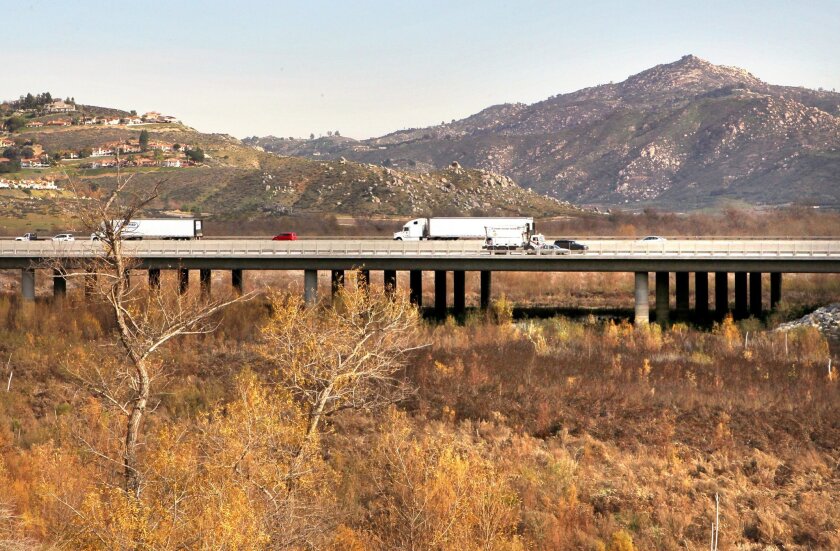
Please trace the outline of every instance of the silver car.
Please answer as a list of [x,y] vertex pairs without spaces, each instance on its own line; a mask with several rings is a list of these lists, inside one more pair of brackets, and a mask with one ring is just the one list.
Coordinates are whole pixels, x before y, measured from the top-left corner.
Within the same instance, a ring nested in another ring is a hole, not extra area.
[[63,234],[58,234],[53,237],[52,238],[53,241],[75,241],[73,234],[67,233],[61,233]]

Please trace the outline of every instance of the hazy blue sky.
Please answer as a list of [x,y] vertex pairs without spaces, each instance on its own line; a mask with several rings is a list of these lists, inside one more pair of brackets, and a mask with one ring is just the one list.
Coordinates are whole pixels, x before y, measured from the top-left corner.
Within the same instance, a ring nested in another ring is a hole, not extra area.
[[1,0],[5,34],[0,98],[12,99],[27,91],[46,91],[84,103],[174,114],[201,131],[249,135],[301,136],[339,129],[345,136],[364,137],[461,118],[498,102],[535,102],[555,94],[624,78],[641,70],[692,53],[717,64],[740,66],[771,83],[840,89],[840,0],[782,1],[625,2],[615,1],[364,1],[173,1]]

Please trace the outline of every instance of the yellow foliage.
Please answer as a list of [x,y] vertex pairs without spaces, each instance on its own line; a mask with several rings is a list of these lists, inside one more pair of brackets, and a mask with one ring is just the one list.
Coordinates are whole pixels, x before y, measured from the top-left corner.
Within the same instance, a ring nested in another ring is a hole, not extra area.
[[623,530],[619,530],[612,534],[611,540],[608,551],[635,551],[635,549],[631,535],[627,532]]

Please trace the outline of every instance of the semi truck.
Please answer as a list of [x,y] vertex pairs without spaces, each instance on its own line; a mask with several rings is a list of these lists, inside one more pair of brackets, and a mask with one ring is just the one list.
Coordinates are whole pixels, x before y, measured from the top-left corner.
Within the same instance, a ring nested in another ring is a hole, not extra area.
[[406,223],[401,231],[394,233],[393,240],[445,240],[468,239],[487,239],[486,228],[505,227],[526,227],[529,233],[533,233],[535,228],[533,218],[529,217],[434,217],[432,218],[420,218],[411,220]]
[[[150,219],[112,220],[113,227],[121,230],[121,237],[126,240],[159,239],[182,240],[200,239],[203,235],[203,223],[202,219],[184,218],[173,218],[169,219]],[[91,233],[91,240],[98,240],[102,238],[102,231]]]
[[506,226],[486,227],[484,249],[493,250],[529,250],[534,251],[541,250],[550,251],[561,253],[567,251],[546,242],[543,234],[533,233],[529,227],[524,225],[518,226]]

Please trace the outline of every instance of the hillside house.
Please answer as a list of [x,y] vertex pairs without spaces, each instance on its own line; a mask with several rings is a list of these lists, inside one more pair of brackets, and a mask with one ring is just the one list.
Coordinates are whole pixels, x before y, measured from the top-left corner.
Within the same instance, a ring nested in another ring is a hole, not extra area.
[[142,150],[140,146],[132,144],[120,144],[116,149],[122,154],[136,153],[140,153]]
[[14,141],[10,140],[4,138],[0,138],[0,148],[4,148],[14,146]]
[[157,122],[161,115],[159,112],[148,112],[144,114],[143,114],[141,118],[143,121],[148,122]]
[[71,125],[71,121],[64,119],[54,119],[56,120],[51,120],[46,123],[47,126],[60,126],[62,127]]
[[92,149],[91,157],[95,157],[114,156],[114,149],[106,146],[101,146]]
[[45,168],[50,166],[48,161],[41,159],[25,159],[21,161],[21,168]]
[[117,117],[118,118],[104,118],[102,121],[103,124],[108,125],[119,125],[121,122],[121,118]]
[[181,159],[171,158],[169,159],[165,159],[165,160],[161,162],[161,166],[165,167],[174,168],[179,168],[182,166]]
[[127,119],[127,125],[131,126],[132,125],[138,125],[143,124],[143,120],[140,118],[134,117]]
[[44,126],[44,123],[40,121],[32,121],[26,124],[26,126],[31,128],[42,127]]
[[92,125],[99,124],[99,120],[95,117],[86,117],[82,119],[82,124],[85,125]]
[[165,152],[171,151],[172,147],[172,144],[168,144],[157,142],[150,142],[148,147],[152,150],[157,150]]
[[57,113],[72,112],[76,110],[75,105],[67,103],[62,100],[55,100],[50,104],[46,106],[46,111],[50,113]]

